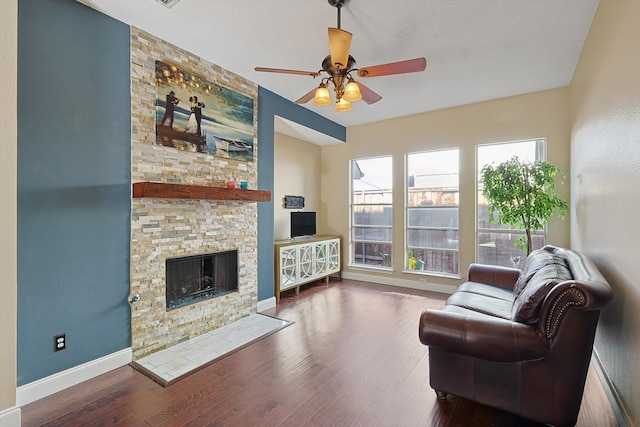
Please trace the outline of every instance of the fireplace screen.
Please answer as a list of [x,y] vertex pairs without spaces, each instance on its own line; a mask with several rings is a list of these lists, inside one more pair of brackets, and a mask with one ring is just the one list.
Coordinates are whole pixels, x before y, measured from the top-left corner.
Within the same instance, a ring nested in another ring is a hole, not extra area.
[[166,259],[166,308],[170,310],[223,295],[238,290],[237,250],[171,259]]

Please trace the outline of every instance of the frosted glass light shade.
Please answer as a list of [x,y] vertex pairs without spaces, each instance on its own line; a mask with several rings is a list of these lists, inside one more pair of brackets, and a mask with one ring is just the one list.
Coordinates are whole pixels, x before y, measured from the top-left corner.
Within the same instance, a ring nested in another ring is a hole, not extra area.
[[362,99],[362,95],[356,82],[351,79],[346,86],[344,92],[343,99],[349,102],[354,102],[358,101]]
[[331,100],[329,92],[327,88],[322,86],[316,90],[316,91],[313,103],[316,105],[321,106],[326,106],[330,105],[332,101]]
[[335,107],[335,111],[339,112],[343,112],[350,111],[352,108],[351,103],[343,98],[341,98],[339,102],[337,102]]

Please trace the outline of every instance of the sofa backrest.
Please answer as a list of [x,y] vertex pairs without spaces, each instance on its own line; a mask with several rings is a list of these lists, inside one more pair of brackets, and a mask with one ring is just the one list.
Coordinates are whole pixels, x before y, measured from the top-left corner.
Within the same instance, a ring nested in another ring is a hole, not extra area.
[[512,320],[520,323],[535,324],[538,320],[540,309],[544,300],[551,289],[559,283],[573,278],[572,275],[563,258],[542,249],[530,254],[525,263],[523,271],[514,288],[514,300],[512,308]]
[[613,296],[611,288],[598,270],[588,258],[578,252],[547,245],[542,249],[532,252],[526,260],[519,278],[514,288],[514,303],[512,309],[512,320],[522,323],[531,324],[537,323],[539,328],[548,338],[552,338],[557,330],[563,317],[569,308],[575,307],[585,311],[598,309],[610,302]]

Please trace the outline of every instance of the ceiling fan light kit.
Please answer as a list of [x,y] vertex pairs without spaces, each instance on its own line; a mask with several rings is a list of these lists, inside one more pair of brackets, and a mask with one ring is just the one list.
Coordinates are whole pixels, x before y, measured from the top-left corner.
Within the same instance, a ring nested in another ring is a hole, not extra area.
[[328,90],[326,85],[321,83],[321,84],[315,92],[313,104],[320,106],[326,106],[331,105],[332,101],[331,100],[330,94]]
[[351,72],[362,78],[401,74],[423,71],[426,69],[426,61],[425,57],[357,69],[355,59],[349,54],[352,37],[351,33],[341,29],[341,8],[350,0],[328,0],[329,4],[337,9],[337,28],[328,28],[330,54],[322,61],[322,69],[317,72],[270,68],[256,67],[255,71],[303,75],[308,75],[315,78],[326,74],[319,86],[294,102],[301,105],[312,99],[315,106],[329,106],[332,102],[328,87],[331,82],[335,93],[335,111],[348,111],[352,110],[351,103],[362,99],[368,104],[372,104],[382,99],[380,95],[353,79]]
[[352,108],[351,103],[343,98],[336,102],[335,109],[335,111],[339,112],[343,112],[350,111]]
[[344,92],[342,99],[350,102],[354,102],[358,101],[362,99],[362,95],[358,85],[350,76],[348,82],[345,87]]

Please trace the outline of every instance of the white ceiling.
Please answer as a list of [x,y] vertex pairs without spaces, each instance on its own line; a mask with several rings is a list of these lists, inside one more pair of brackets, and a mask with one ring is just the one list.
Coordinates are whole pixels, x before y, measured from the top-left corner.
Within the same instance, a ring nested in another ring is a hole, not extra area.
[[[427,60],[426,72],[363,79],[359,80],[384,98],[369,106],[362,101],[355,103],[351,112],[337,113],[330,107],[317,107],[310,101],[305,107],[346,127],[429,111],[569,85],[598,4],[598,0],[350,0],[342,10],[341,28],[353,34],[351,52],[360,68],[424,56]],[[320,80],[307,76],[254,72],[256,66],[314,71],[320,70],[322,60],[328,53],[327,28],[337,26],[337,10],[324,0],[180,0],[170,9],[156,0],[76,0],[116,19],[146,31],[241,76],[293,102],[318,85]]]

